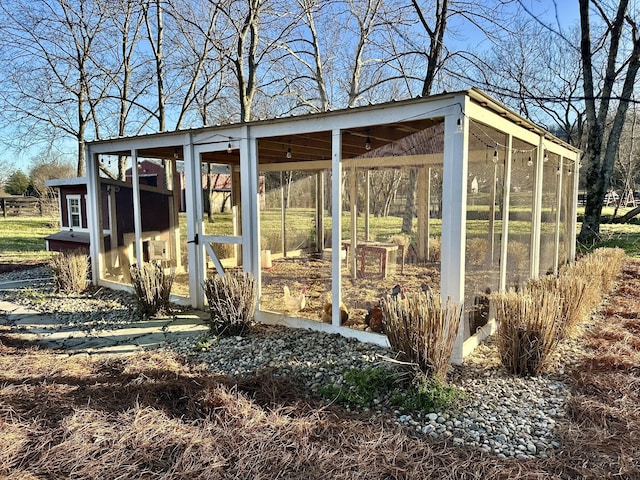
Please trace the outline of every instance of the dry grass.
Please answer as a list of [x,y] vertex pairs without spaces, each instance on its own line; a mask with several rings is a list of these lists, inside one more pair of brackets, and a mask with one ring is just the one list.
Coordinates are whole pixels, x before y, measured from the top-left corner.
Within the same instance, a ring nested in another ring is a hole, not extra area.
[[403,296],[399,295],[395,298],[388,296],[382,306],[383,317],[386,331],[392,349],[399,354],[401,360],[408,362],[415,363],[423,372],[431,374],[444,381],[448,370],[455,341],[460,324],[463,311],[462,306],[448,301],[443,306],[439,295],[427,295],[422,292],[409,292]]
[[559,340],[559,322],[560,306],[559,297],[550,290],[542,288],[532,293],[527,291],[521,292],[511,291],[493,294],[492,299],[496,309],[496,318],[499,324],[496,336],[496,341],[502,364],[509,371],[518,375],[537,375],[543,372],[548,366]]
[[268,372],[238,383],[224,377],[215,377],[163,350],[124,359],[97,359],[84,356],[69,357],[31,348],[13,340],[5,329],[0,331],[0,478],[5,479],[195,479],[327,479],[539,479],[640,479],[640,350],[637,342],[640,302],[640,262],[626,262],[617,288],[587,328],[583,340],[588,348],[585,358],[566,379],[572,390],[568,419],[557,427],[561,447],[551,458],[522,461],[504,459],[445,443],[428,441],[392,424],[353,416],[312,400],[294,379],[274,379]]
[[209,308],[210,314],[209,325],[212,332],[217,335],[242,335],[248,333],[253,322],[257,292],[257,286],[252,274],[240,272],[229,272],[222,276],[216,275],[211,278],[206,279],[203,285]]
[[586,319],[589,312],[602,301],[603,296],[608,294],[613,286],[624,259],[624,252],[620,249],[598,249],[576,262],[566,266],[556,276],[550,275],[529,281],[520,292],[511,291],[503,293],[495,293],[491,297],[496,310],[496,318],[498,322],[497,344],[503,366],[511,372],[520,375],[538,375],[550,366],[558,342],[565,338],[576,336],[580,331],[580,325]]
[[79,250],[70,252],[62,252],[52,257],[49,264],[52,271],[56,290],[63,293],[70,294],[78,294],[84,292],[89,285],[90,260],[87,254]]
[[153,263],[143,263],[141,269],[136,265],[130,266],[131,282],[139,309],[144,317],[159,314],[166,314],[170,313],[170,296],[171,290],[175,276],[175,272],[166,273],[164,268],[161,265]]

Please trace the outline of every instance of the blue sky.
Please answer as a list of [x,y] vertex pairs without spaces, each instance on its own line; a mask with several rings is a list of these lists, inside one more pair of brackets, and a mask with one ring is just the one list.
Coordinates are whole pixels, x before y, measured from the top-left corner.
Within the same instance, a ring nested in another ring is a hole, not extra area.
[[[563,29],[569,28],[578,21],[578,0],[526,0],[522,0],[523,5],[532,13],[536,15],[544,23],[550,25],[554,28],[558,28],[558,21]],[[4,148],[0,152],[0,164],[8,165],[10,169],[18,168],[28,172],[31,159],[42,151],[46,146],[38,145],[19,152]],[[482,40],[478,31],[472,28],[467,28],[463,25],[459,25],[456,29],[459,33],[464,32],[457,40],[460,44],[459,48],[464,48],[469,45],[478,45]],[[72,139],[65,141],[60,141],[56,143],[55,153],[69,159],[70,163],[75,163],[76,142]]]

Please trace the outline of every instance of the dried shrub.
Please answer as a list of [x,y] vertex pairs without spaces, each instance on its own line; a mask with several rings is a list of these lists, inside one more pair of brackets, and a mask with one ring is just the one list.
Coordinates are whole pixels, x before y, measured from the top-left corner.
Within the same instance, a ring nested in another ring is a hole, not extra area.
[[472,238],[467,240],[466,245],[466,251],[465,253],[467,262],[471,265],[479,266],[484,264],[486,260],[487,256],[488,248],[488,243],[486,239],[482,238]]
[[399,355],[400,359],[408,362],[415,363],[422,371],[442,380],[446,378],[455,341],[461,321],[463,310],[462,306],[449,300],[443,306],[439,295],[427,295],[423,292],[409,292],[402,299],[399,295],[395,298],[388,296],[382,304],[383,315],[386,332],[392,349]]
[[89,285],[90,258],[82,251],[78,250],[68,252],[61,252],[59,255],[52,257],[49,265],[52,270],[56,291],[68,294],[77,294],[83,292]]
[[216,275],[212,278],[206,279],[203,285],[205,295],[208,301],[210,316],[209,326],[212,332],[217,335],[242,335],[248,332],[254,319],[254,314],[257,295],[257,286],[254,278],[250,273],[234,272],[228,272],[224,276]]
[[137,265],[130,266],[131,282],[138,305],[140,311],[144,317],[160,314],[168,314],[170,311],[170,293],[175,276],[175,272],[173,269],[167,274],[161,265],[153,263],[144,263],[140,269]]
[[588,299],[591,309],[600,303],[602,295],[608,294],[613,287],[616,277],[620,273],[625,256],[624,250],[617,248],[600,248],[585,256],[573,264],[569,265],[564,268],[562,273],[569,275],[578,275],[584,278],[588,283],[588,290],[590,294]]
[[529,260],[529,245],[521,242],[510,241],[512,242],[508,242],[507,249],[507,254],[509,261],[509,265],[524,265],[528,264]]
[[548,366],[551,356],[559,341],[559,331],[560,301],[556,294],[546,289],[541,289],[534,295],[529,292],[519,292],[511,291],[492,294],[492,300],[495,306],[498,329],[496,336],[496,341],[501,361],[504,367],[509,371],[518,375],[538,375]]
[[544,291],[555,293],[558,297],[560,312],[558,320],[558,334],[563,338],[574,336],[578,331],[578,325],[585,319],[588,312],[587,304],[584,300],[587,293],[587,283],[584,278],[577,276],[562,274],[557,276],[551,275],[546,276],[539,279],[529,281],[522,290],[535,298],[541,297]]
[[429,239],[429,252],[428,250],[429,257],[429,261],[434,262],[441,262],[441,237],[434,237]]

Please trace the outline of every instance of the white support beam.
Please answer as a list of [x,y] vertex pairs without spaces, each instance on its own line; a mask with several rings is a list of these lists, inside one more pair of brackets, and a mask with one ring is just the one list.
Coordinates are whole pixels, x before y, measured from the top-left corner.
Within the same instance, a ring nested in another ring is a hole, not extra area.
[[314,161],[308,162],[304,161],[275,163],[269,164],[263,164],[259,166],[259,173],[290,171],[290,170],[297,171],[309,171],[329,169],[331,168],[331,160],[322,160],[320,161]]
[[535,167],[533,208],[532,209],[531,247],[530,254],[530,278],[539,278],[540,249],[541,245],[540,239],[542,222],[541,221],[543,192],[544,170],[544,146],[543,137],[539,136]]
[[501,250],[500,273],[499,290],[503,292],[506,288],[507,269],[509,260],[508,255],[509,229],[510,199],[511,184],[512,160],[513,155],[512,148],[512,143],[513,139],[512,135],[507,135],[507,150],[504,177],[503,194],[502,217],[502,237]]
[[[342,180],[341,147],[341,131],[335,128],[332,132],[332,305],[337,306],[341,304],[342,289],[341,266],[342,261],[341,257],[342,205],[342,194],[341,190]],[[335,328],[340,326],[340,308],[332,308],[332,324]]]
[[368,168],[365,172],[365,197],[364,226],[364,240],[367,241],[371,240],[370,231],[370,198],[371,176],[371,172]]
[[325,180],[325,174],[324,170],[316,171],[316,239],[316,250],[319,252],[323,252],[325,247],[324,237],[325,233],[324,212],[325,198],[324,192]]
[[[466,219],[468,156],[467,148],[468,142],[468,122],[463,115],[457,114],[445,116],[444,148],[442,220],[441,257],[441,296],[443,303],[449,298],[455,302],[463,303],[464,299],[466,238]],[[463,357],[464,329],[461,324],[452,355],[452,362],[458,364],[462,363]],[[458,120],[462,123],[459,129]]]
[[256,280],[259,293],[261,289],[260,271],[259,230],[259,216],[260,206],[258,172],[258,152],[257,139],[252,136],[253,132],[249,126],[245,125],[242,130],[240,145],[240,169],[242,190],[241,195],[242,215],[243,263],[243,271],[252,273]]
[[558,274],[559,262],[560,240],[561,218],[561,211],[563,188],[563,157],[560,155],[557,177],[556,200],[555,232],[554,241],[554,259],[553,268],[554,274]]
[[204,293],[201,287],[201,283],[206,275],[206,259],[203,246],[199,239],[203,232],[202,190],[200,168],[200,152],[191,144],[191,139],[188,137],[183,140],[186,144],[184,148],[185,200],[187,216],[187,242],[189,282],[189,288],[191,303],[194,307],[204,308]]
[[[88,196],[86,204],[87,210],[88,226],[90,233],[90,250],[92,283],[97,286],[103,270],[103,254],[104,248],[102,232],[102,219],[100,203],[101,192],[100,190],[99,173],[97,167],[97,155],[94,154],[91,146],[87,146],[85,159],[86,165],[86,172],[87,192]],[[115,248],[112,244],[110,248]]]
[[349,259],[352,277],[355,281],[357,277],[357,251],[358,247],[357,228],[357,218],[358,214],[357,205],[358,196],[357,191],[357,183],[356,178],[357,172],[355,167],[351,167],[349,171],[350,181],[350,236],[351,240],[350,251],[350,255]]
[[343,167],[372,168],[380,168],[391,167],[395,168],[402,167],[412,167],[437,166],[442,164],[442,153],[434,154],[402,155],[388,157],[353,158],[343,160]]
[[141,269],[143,262],[142,239],[142,230],[140,190],[137,150],[131,150],[132,168],[132,185],[134,221],[136,265]]

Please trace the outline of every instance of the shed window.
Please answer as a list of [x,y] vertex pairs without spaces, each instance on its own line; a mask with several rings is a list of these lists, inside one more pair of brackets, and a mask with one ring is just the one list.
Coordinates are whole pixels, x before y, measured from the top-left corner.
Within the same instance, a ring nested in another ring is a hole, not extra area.
[[72,196],[67,196],[68,217],[69,223],[69,228],[81,228],[82,225],[81,220],[82,213],[81,212],[81,204],[79,195]]

